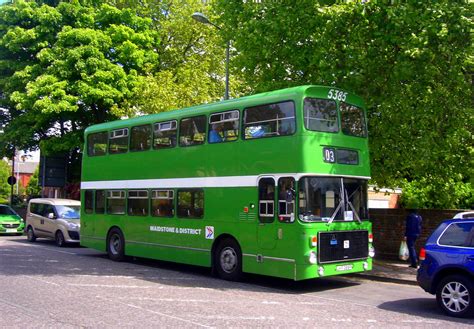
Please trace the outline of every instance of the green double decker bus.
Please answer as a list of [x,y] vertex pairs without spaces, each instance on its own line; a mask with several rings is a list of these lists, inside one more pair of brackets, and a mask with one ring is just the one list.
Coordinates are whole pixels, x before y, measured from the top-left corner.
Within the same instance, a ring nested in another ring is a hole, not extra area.
[[223,279],[236,280],[245,272],[299,280],[372,270],[373,251],[371,226],[367,213],[367,182],[370,177],[366,114],[362,98],[339,89],[322,86],[301,86],[173,111],[95,125],[86,129],[81,181],[81,245],[107,252],[110,258],[119,261],[127,255],[209,267]]

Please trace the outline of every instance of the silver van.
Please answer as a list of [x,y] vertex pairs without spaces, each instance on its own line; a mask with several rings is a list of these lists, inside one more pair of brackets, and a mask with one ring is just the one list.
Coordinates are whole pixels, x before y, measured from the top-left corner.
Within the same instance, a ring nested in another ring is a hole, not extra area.
[[45,238],[54,239],[57,245],[61,247],[68,243],[79,243],[80,239],[80,202],[76,200],[43,198],[31,199],[28,205],[26,217],[26,229],[28,241],[33,242],[38,238]]

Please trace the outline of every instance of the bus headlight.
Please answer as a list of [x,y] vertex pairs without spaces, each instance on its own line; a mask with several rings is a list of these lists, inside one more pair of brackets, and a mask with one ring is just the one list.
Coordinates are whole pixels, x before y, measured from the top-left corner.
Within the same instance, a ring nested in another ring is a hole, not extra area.
[[372,247],[370,247],[369,250],[369,257],[373,258],[375,255],[375,249]]
[[313,251],[311,251],[309,255],[309,262],[312,264],[316,264],[317,260],[316,253]]
[[364,270],[368,270],[369,264],[366,262],[364,262],[363,265]]
[[323,267],[319,267],[318,272],[319,276],[324,276],[324,268]]

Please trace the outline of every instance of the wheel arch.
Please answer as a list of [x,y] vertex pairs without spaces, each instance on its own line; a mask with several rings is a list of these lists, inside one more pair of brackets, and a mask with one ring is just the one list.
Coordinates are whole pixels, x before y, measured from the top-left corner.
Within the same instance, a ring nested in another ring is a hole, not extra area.
[[435,275],[431,285],[430,292],[430,293],[435,294],[439,283],[446,277],[452,275],[460,275],[472,279],[470,280],[474,280],[474,274],[461,267],[448,267],[450,268],[445,268],[441,270]]

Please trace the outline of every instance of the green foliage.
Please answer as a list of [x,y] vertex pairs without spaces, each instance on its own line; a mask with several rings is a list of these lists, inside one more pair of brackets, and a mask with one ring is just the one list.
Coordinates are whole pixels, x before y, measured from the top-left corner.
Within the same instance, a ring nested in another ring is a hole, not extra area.
[[26,195],[29,196],[37,196],[41,195],[41,188],[39,185],[39,177],[38,179],[39,171],[39,166],[35,171],[31,177],[29,182],[26,188]]
[[474,206],[474,187],[472,184],[468,183],[457,182],[451,178],[442,182],[436,181],[432,181],[428,178],[423,177],[419,180],[410,182],[405,181],[402,186],[403,192],[400,202],[402,206],[409,209],[414,208],[441,208],[464,209],[472,209]]
[[224,31],[225,36],[232,39],[237,52],[233,57],[234,72],[255,92],[305,84],[333,85],[360,94],[367,102],[368,108],[373,182],[381,186],[396,186],[406,180],[421,188],[423,182],[431,186],[433,191],[447,182],[453,187],[441,189],[430,201],[423,202],[425,206],[446,206],[457,199],[445,200],[441,195],[453,189],[460,190],[462,185],[473,180],[472,168],[474,117],[472,99],[473,45],[471,40],[473,4],[462,1],[407,1],[394,4],[372,1],[364,3],[358,1],[344,2],[325,6],[314,0],[302,0],[297,3],[282,1],[243,2],[239,1],[217,1],[215,7],[216,16],[220,17],[219,24],[226,27]]
[[[155,72],[144,77],[140,81],[139,91],[130,102],[131,106],[137,107],[141,113],[155,113],[218,100],[224,96],[224,77],[226,40],[221,38],[215,27],[196,22],[190,16],[195,12],[207,12],[207,7],[199,0],[165,0],[160,2],[152,1],[143,1],[138,8],[135,1],[114,1],[115,5],[126,7],[136,11],[140,15],[152,17],[155,31],[156,30],[162,43],[156,46],[159,56]],[[237,82],[232,80],[234,88]]]
[[[159,43],[159,36],[152,28],[152,20],[138,16],[128,9],[118,9],[107,4],[99,4],[95,7],[83,5],[79,2],[61,2],[55,7],[19,0],[13,4],[0,7],[0,67],[0,88],[3,92],[0,105],[8,110],[3,112],[2,121],[5,128],[0,140],[3,149],[12,144],[21,149],[36,148],[41,140],[46,149],[69,151],[80,147],[79,137],[87,126],[128,115],[134,115],[134,109],[129,108],[127,102],[137,90],[140,81],[139,76],[154,70],[158,57],[156,47]],[[63,138],[70,134],[76,137]]]
[[10,195],[11,187],[7,182],[8,177],[11,176],[11,168],[6,161],[0,159],[0,203],[6,203],[1,200],[7,200],[7,202],[10,198]]

